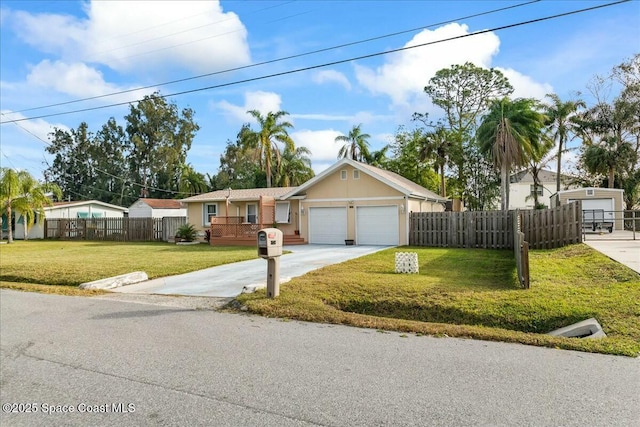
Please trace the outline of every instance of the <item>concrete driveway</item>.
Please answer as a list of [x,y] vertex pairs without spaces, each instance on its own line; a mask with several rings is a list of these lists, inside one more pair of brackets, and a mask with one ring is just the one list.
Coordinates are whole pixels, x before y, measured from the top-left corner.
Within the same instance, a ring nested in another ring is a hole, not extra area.
[[[267,266],[267,260],[259,259],[246,261],[223,265],[180,275],[154,279],[144,282],[113,289],[111,291],[120,293],[163,294],[222,297],[234,297],[240,294],[245,286],[266,286]],[[329,265],[339,263],[388,248],[388,246],[353,246],[331,245],[298,245],[284,247],[290,254],[283,255],[280,260],[280,278],[282,283],[294,277],[303,275],[310,271]]]
[[584,243],[596,250],[602,253],[610,258],[623,264],[637,272],[640,273],[640,240],[615,240],[593,239],[585,239]]

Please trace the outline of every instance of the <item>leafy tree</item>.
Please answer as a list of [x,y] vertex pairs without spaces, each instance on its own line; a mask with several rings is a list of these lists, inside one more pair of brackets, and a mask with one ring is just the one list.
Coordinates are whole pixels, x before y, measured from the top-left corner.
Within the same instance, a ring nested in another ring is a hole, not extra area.
[[238,133],[235,142],[228,140],[224,153],[220,156],[218,173],[210,179],[209,185],[211,189],[223,189],[232,187],[236,189],[257,188],[266,187],[266,176],[256,161],[259,156],[257,148],[251,147],[251,143],[247,141],[253,137],[253,132],[248,124],[244,124]]
[[492,103],[477,132],[477,138],[480,149],[483,153],[491,153],[494,164],[501,172],[501,210],[509,210],[509,173],[514,166],[525,166],[527,160],[538,147],[544,125],[545,116],[536,110],[536,100],[520,98],[513,101],[505,97]]
[[378,150],[372,151],[367,154],[364,160],[364,162],[371,165],[376,167],[385,168],[389,160],[387,156],[387,153],[390,147],[387,145]]
[[394,140],[389,146],[392,155],[386,164],[386,169],[396,173],[424,187],[433,191],[438,191],[438,179],[431,161],[421,156],[420,151],[421,146],[424,139],[424,130],[420,128],[410,130],[400,127],[396,133]]
[[247,134],[245,140],[248,144],[244,148],[257,150],[259,164],[266,174],[266,184],[267,188],[271,188],[273,173],[273,161],[278,168],[281,160],[281,152],[278,143],[282,143],[287,150],[295,151],[295,145],[287,130],[294,127],[290,122],[282,120],[284,116],[288,115],[287,111],[269,112],[264,116],[258,110],[251,110],[247,112],[256,119],[260,129],[254,132]]
[[56,197],[61,198],[62,194],[61,189],[56,184],[41,184],[26,171],[18,171],[8,168],[0,168],[0,201],[2,212],[6,216],[8,223],[8,243],[13,243],[12,216],[16,211],[20,212],[24,218],[25,238],[26,239],[29,229],[34,223],[36,214],[44,216],[44,207],[53,204],[47,194],[49,192],[53,193]]
[[534,205],[536,209],[545,207],[539,200],[538,189],[540,188],[544,188],[541,183],[539,175],[543,169],[554,157],[550,155],[554,145],[554,139],[547,137],[542,137],[538,146],[534,147],[528,158],[528,167],[533,179],[534,185],[533,200],[534,198]]
[[187,153],[191,146],[192,141],[199,127],[195,122],[193,110],[186,108],[179,112],[177,106],[163,98],[157,93],[145,97],[135,105],[131,105],[129,113],[125,118],[127,123],[126,130],[129,140],[129,149],[128,158],[132,181],[142,184],[141,197],[150,197],[165,198],[178,188],[181,173],[185,164]]
[[361,125],[353,126],[347,135],[340,135],[335,138],[335,142],[343,142],[346,144],[339,149],[338,158],[349,158],[357,161],[364,162],[367,157],[370,156],[368,148],[369,144],[368,139],[371,135],[361,132]]
[[179,197],[187,197],[209,191],[209,188],[206,178],[202,173],[196,172],[190,164],[188,164],[183,166],[181,173],[179,185],[179,190],[180,192]]
[[[476,157],[474,135],[478,125],[479,118],[492,100],[502,98],[509,95],[513,92],[513,88],[506,77],[498,70],[478,67],[469,62],[462,65],[457,64],[447,68],[439,70],[424,89],[425,93],[429,96],[434,105],[439,107],[445,112],[444,125],[450,133],[451,146],[449,150],[450,162],[457,177],[454,183],[463,199],[467,199],[469,191],[477,195],[481,190],[473,187],[474,182],[479,182],[476,178],[467,183],[469,173],[474,174],[473,167],[477,164],[469,164],[465,161]],[[479,171],[478,176],[483,176],[484,172]],[[420,118],[419,114],[413,116]],[[421,116],[423,121],[426,116]]]
[[293,150],[285,147],[281,157],[281,161],[276,173],[276,185],[283,187],[298,186],[314,177],[314,172],[311,166],[311,159],[308,157],[311,153],[309,149],[305,147],[298,147]]
[[571,134],[576,132],[579,126],[578,117],[578,112],[580,108],[585,108],[586,104],[581,100],[575,100],[563,101],[555,94],[548,94],[547,97],[551,100],[550,104],[545,105],[545,113],[548,118],[548,126],[553,138],[558,145],[557,158],[557,168],[556,191],[561,191],[562,154],[566,151],[566,143],[571,139]]
[[477,144],[468,144],[468,146],[464,151],[463,171],[465,175],[466,179],[464,183],[453,183],[460,187],[465,195],[465,207],[472,211],[480,211],[484,210],[495,209],[496,201],[500,194],[500,177],[496,170],[489,155],[481,152]]

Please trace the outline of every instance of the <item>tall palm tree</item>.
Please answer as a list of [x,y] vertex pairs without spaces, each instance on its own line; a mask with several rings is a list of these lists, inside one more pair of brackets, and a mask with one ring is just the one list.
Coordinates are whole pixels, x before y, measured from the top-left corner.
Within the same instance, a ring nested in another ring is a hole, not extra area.
[[506,97],[492,102],[478,129],[476,136],[482,153],[491,153],[495,167],[500,168],[501,178],[501,210],[508,210],[509,204],[509,173],[514,166],[525,166],[527,160],[538,147],[546,117],[545,115],[536,110],[537,104],[533,99],[520,98],[513,101]]
[[554,139],[546,137],[543,133],[540,142],[540,143],[532,152],[528,159],[528,164],[534,183],[534,189],[533,193],[534,205],[536,209],[542,205],[539,201],[538,189],[543,187],[540,181],[539,175],[541,170],[556,156],[551,154],[551,151],[554,147]]
[[444,169],[449,162],[454,142],[452,135],[443,126],[438,126],[434,131],[426,133],[421,143],[420,152],[420,160],[432,159],[434,162],[435,170],[440,176],[440,195],[446,198],[446,181]]
[[298,147],[294,150],[290,150],[286,147],[282,154],[281,161],[276,174],[276,184],[283,187],[298,186],[310,179],[314,176],[314,172],[311,166],[311,161],[309,157],[311,153],[307,147]]
[[281,120],[285,116],[289,114],[285,111],[269,112],[264,117],[258,110],[251,110],[247,112],[256,119],[260,128],[258,131],[247,133],[248,143],[256,148],[259,155],[259,163],[266,173],[267,188],[271,188],[273,163],[274,159],[278,167],[281,160],[281,152],[278,143],[282,143],[287,150],[295,151],[295,145],[288,133],[288,129],[294,127],[290,122]]
[[354,160],[363,162],[370,155],[368,149],[369,144],[367,140],[370,136],[369,134],[361,133],[361,124],[353,127],[352,128],[347,136],[341,135],[335,138],[335,142],[345,142],[345,144],[340,150],[338,154],[338,158],[349,158]]
[[554,141],[558,144],[557,163],[556,192],[561,190],[561,176],[562,154],[566,149],[566,145],[571,137],[571,133],[575,132],[578,127],[578,110],[581,108],[586,108],[586,104],[581,100],[575,100],[563,101],[555,94],[547,94],[546,97],[550,98],[551,104],[545,105],[545,113],[548,118],[548,125]]
[[370,165],[377,167],[384,168],[386,164],[389,160],[387,156],[387,152],[391,146],[387,145],[378,150],[372,151],[367,154],[364,160],[364,162]]
[[11,224],[12,218],[14,211],[20,212],[24,217],[25,237],[26,238],[29,228],[33,225],[36,214],[44,216],[44,207],[53,204],[46,193],[51,192],[55,194],[58,198],[62,198],[62,193],[59,187],[54,184],[41,184],[26,171],[18,171],[8,168],[0,168],[0,197],[1,213],[6,215],[8,223],[8,243],[13,243],[13,232]]

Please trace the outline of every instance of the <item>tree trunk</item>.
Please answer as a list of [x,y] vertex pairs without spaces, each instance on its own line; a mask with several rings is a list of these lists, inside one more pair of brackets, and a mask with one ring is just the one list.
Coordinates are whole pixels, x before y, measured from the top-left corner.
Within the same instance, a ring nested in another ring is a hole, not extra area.
[[13,241],[12,224],[13,226],[12,217],[11,200],[7,205],[7,214],[8,230],[8,234],[7,243],[12,243]]
[[561,191],[561,157],[563,142],[561,139],[559,142],[559,146],[557,162],[557,170],[556,185],[557,183],[556,190],[557,192]]
[[608,177],[609,182],[608,183],[608,188],[614,188],[615,169],[613,168],[609,168]]
[[509,206],[508,193],[508,169],[506,164],[503,160],[503,164],[501,166],[501,210],[507,211]]
[[441,195],[442,197],[446,197],[446,182],[444,172],[444,164],[443,164],[441,165],[440,166],[441,186],[440,191],[441,189]]

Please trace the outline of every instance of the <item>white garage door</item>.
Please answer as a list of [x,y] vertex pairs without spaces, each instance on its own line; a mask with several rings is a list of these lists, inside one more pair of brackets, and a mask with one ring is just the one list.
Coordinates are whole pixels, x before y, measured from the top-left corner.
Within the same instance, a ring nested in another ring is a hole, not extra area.
[[345,207],[311,207],[309,210],[309,242],[313,244],[340,244],[344,245],[347,234],[347,216]]
[[[582,203],[582,208],[583,212],[587,211],[585,214],[585,218],[591,218],[602,219],[599,215],[588,211],[597,210],[604,210],[604,221],[609,222],[614,222],[615,217],[614,212],[614,199],[580,199]],[[571,202],[575,200],[571,199],[568,201]]]
[[361,245],[399,245],[399,219],[397,206],[360,206],[356,208],[356,225],[357,231],[356,244]]

